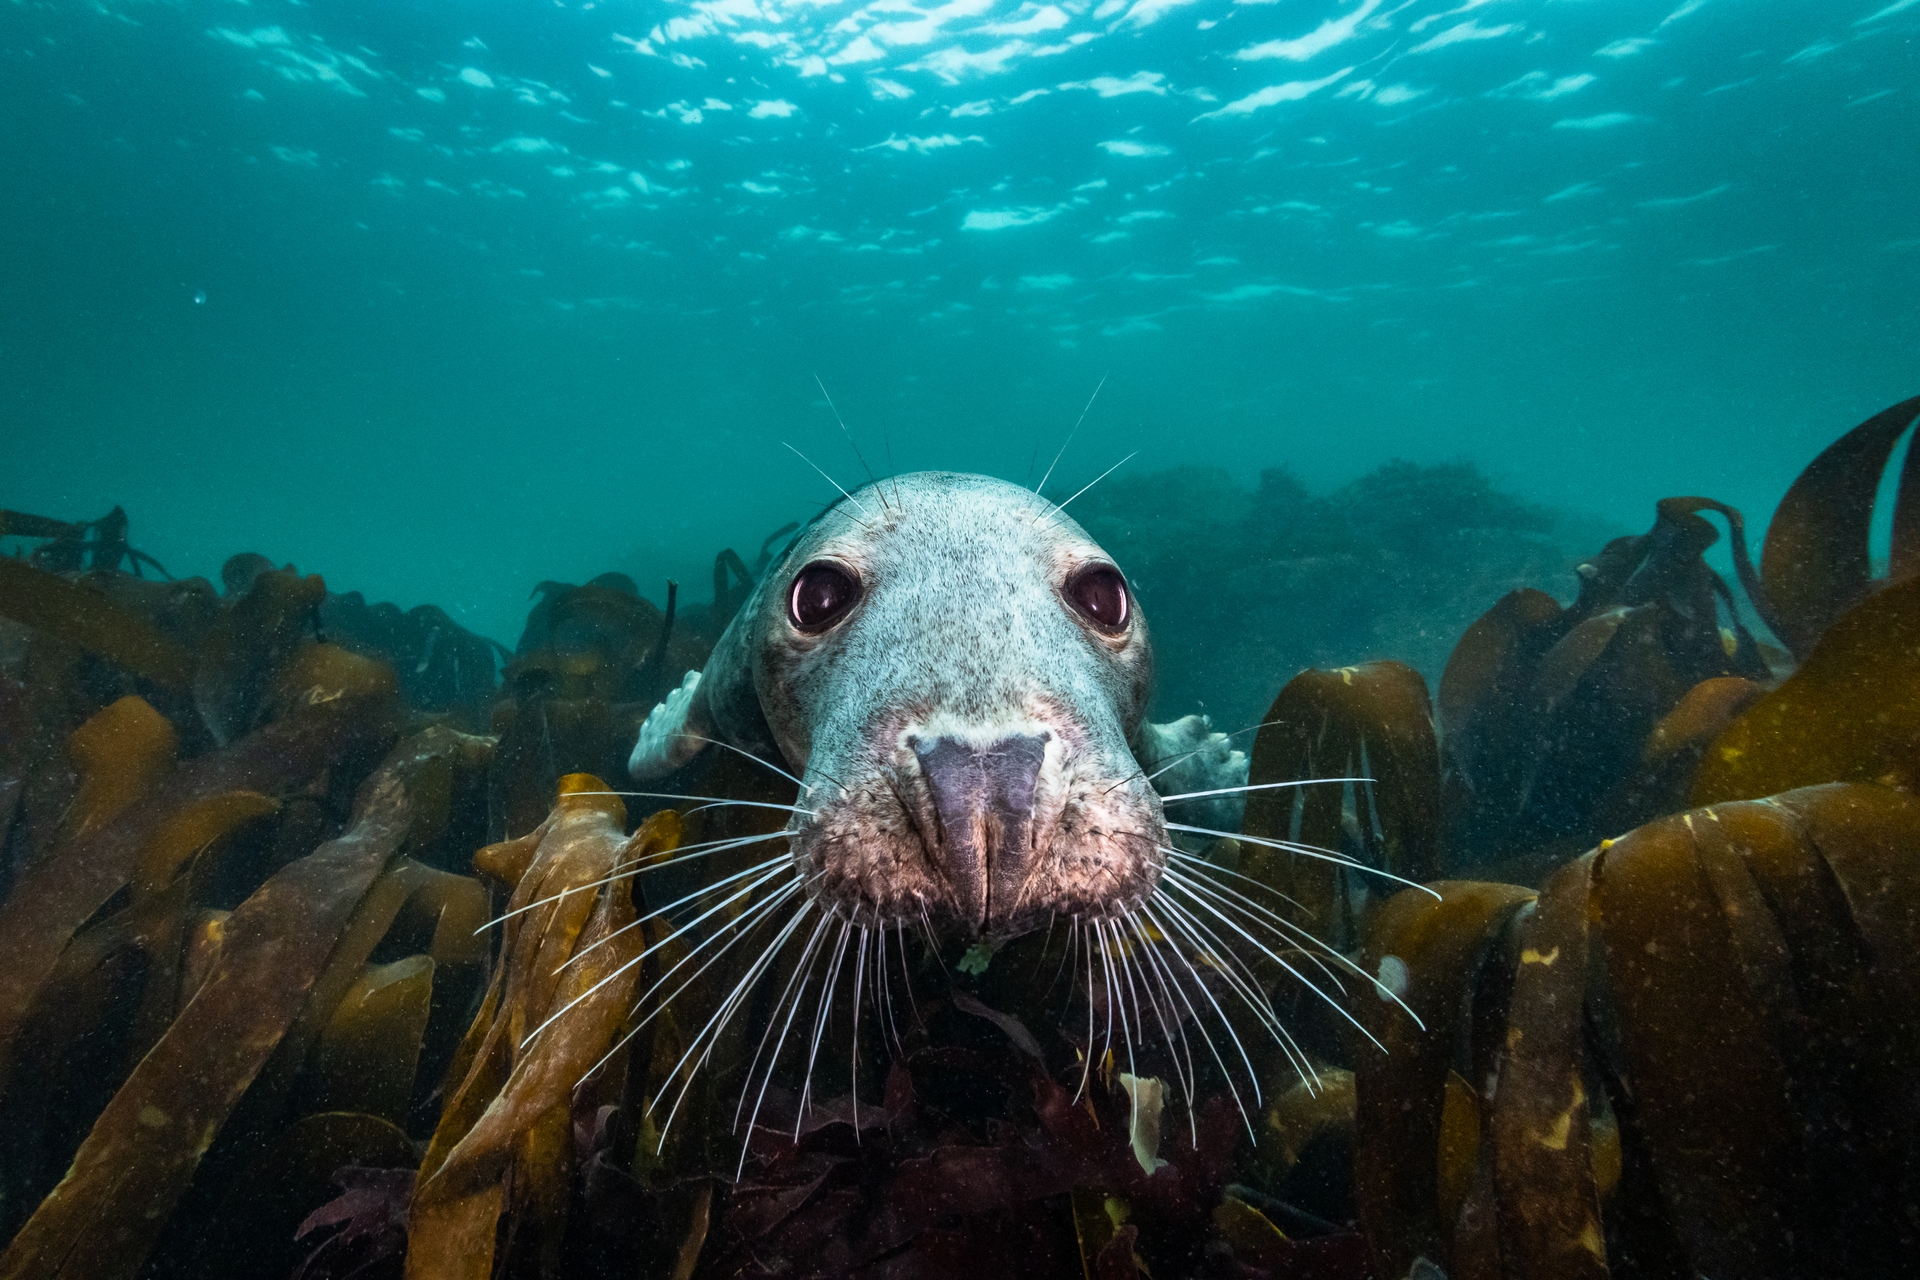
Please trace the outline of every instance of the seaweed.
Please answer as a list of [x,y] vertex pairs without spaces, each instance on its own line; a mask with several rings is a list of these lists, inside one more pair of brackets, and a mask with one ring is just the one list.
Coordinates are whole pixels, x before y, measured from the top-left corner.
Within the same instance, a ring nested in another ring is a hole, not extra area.
[[[1800,475],[1779,504],[1763,549],[1761,575],[1776,618],[1768,623],[1796,656],[1804,659],[1826,628],[1875,589],[1868,546],[1875,496],[1894,445],[1920,414],[1920,396],[1896,404],[1866,420],[1826,449]],[[1895,501],[1890,574],[1896,581],[1912,575],[1920,564],[1920,461],[1909,449]]]
[[[706,843],[772,836],[784,812],[609,795],[639,716],[709,645],[772,559],[719,555],[712,604],[653,606],[623,574],[542,587],[497,687],[492,646],[428,606],[404,614],[249,554],[228,561],[222,584],[139,578],[122,515],[81,525],[4,515],[0,531],[46,544],[0,565],[0,1173],[1,1277],[941,1275],[1433,1277],[1914,1274],[1920,1167],[1920,889],[1914,672],[1920,491],[1902,481],[1889,574],[1873,579],[1865,542],[1879,474],[1920,400],[1874,417],[1818,458],[1781,504],[1756,571],[1739,512],[1701,496],[1663,499],[1648,530],[1580,562],[1576,600],[1512,590],[1463,631],[1431,701],[1417,666],[1382,660],[1299,672],[1282,685],[1253,745],[1244,832],[1194,831],[1197,858],[1273,921],[1329,941],[1357,963],[1313,998],[1284,971],[1305,949],[1249,957],[1245,972],[1294,1028],[1298,1057],[1258,1056],[1239,1110],[1223,1068],[1178,1073],[1156,1046],[1122,1062],[1086,1026],[1116,994],[1049,987],[1067,944],[1040,933],[955,958],[901,936],[899,1019],[865,1022],[802,1096],[796,1071],[769,1072],[765,1108],[735,1132],[732,1102],[778,992],[763,992],[717,1041],[698,1042],[699,1024],[747,972],[739,956],[688,969],[687,910],[741,911],[711,887],[768,854]],[[1275,583],[1354,573],[1307,644],[1365,649],[1466,577],[1491,596],[1509,568],[1548,569],[1568,528],[1462,469],[1395,465],[1322,498],[1275,471],[1250,495],[1193,474],[1159,530],[1198,564],[1223,527],[1267,562],[1221,600],[1173,588],[1173,560],[1144,568],[1157,627],[1210,626]],[[793,783],[738,755],[713,753],[678,781],[695,794],[789,804]],[[1243,616],[1241,652],[1287,653],[1269,599]],[[1143,535],[1128,500],[1102,499],[1088,520]],[[685,988],[665,1008],[633,1001],[674,971]],[[1724,518],[1738,586],[1708,566]],[[1228,981],[1202,953],[1196,983]],[[847,1035],[846,1003],[819,1013]]]
[[[1910,1020],[1869,1011],[1910,1007],[1906,952],[1920,916],[1909,913],[1920,877],[1893,859],[1920,831],[1920,805],[1872,784],[1833,784],[1663,818],[1565,865],[1535,902],[1515,908],[1507,886],[1442,885],[1455,916],[1409,890],[1382,910],[1366,948],[1370,966],[1397,959],[1411,975],[1407,1004],[1428,1026],[1417,1033],[1408,1014],[1384,1003],[1364,1017],[1390,1046],[1356,1068],[1360,1124],[1359,1193],[1381,1274],[1405,1274],[1418,1256],[1440,1260],[1450,1276],[1656,1274],[1900,1274],[1917,1241],[1900,1205],[1910,1203],[1915,1131],[1903,1076],[1914,1059]],[[1477,1118],[1480,1175],[1452,1216],[1433,1187],[1448,1182],[1444,1117],[1458,1098]],[[1444,1073],[1475,1062],[1489,1063],[1456,1096]],[[1422,976],[1453,985],[1437,999],[1424,994]],[[1475,902],[1507,904],[1504,911],[1464,910]]]

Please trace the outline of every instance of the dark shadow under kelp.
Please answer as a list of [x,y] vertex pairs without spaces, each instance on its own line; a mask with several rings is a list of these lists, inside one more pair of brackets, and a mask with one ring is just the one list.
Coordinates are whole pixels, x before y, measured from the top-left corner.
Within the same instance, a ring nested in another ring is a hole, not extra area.
[[1155,705],[1166,719],[1201,708],[1223,732],[1254,723],[1287,678],[1300,668],[1392,657],[1436,678],[1454,641],[1492,598],[1525,583],[1573,584],[1572,565],[1613,531],[1599,522],[1537,507],[1496,489],[1472,464],[1420,465],[1398,460],[1327,494],[1313,494],[1287,469],[1266,469],[1250,491],[1219,469],[1184,468],[1158,473],[1115,473],[1078,499],[1070,510],[1125,570],[1151,620],[1159,671]]
[[[686,970],[703,937],[677,928],[692,912],[746,910],[715,886],[765,852],[705,842],[776,831],[785,812],[607,796],[634,725],[681,667],[696,666],[763,565],[721,553],[711,602],[647,601],[627,577],[544,585],[495,689],[492,648],[425,609],[402,614],[252,557],[235,557],[222,585],[142,579],[123,516],[82,524],[0,515],[43,554],[0,564],[0,1047],[0,1280],[272,1276],[388,1278],[1025,1275],[1356,1279],[1920,1275],[1920,859],[1920,479],[1902,477],[1888,576],[1873,578],[1866,541],[1877,479],[1920,398],[1867,421],[1814,460],[1775,513],[1756,569],[1737,513],[1700,497],[1663,500],[1647,533],[1586,546],[1572,603],[1511,582],[1562,567],[1553,523],[1462,469],[1394,466],[1320,499],[1272,473],[1256,496],[1194,472],[1108,492],[1086,517],[1142,584],[1174,680],[1208,640],[1254,680],[1286,675],[1262,645],[1388,646],[1473,596],[1433,700],[1419,669],[1390,659],[1298,673],[1278,692],[1250,754],[1255,784],[1334,775],[1370,781],[1253,792],[1243,833],[1181,863],[1188,894],[1263,946],[1238,958],[1192,937],[1193,999],[1228,1000],[1249,981],[1294,1029],[1304,1080],[1239,1017],[1263,1091],[1156,1036],[1114,973],[1079,990],[1063,936],[1040,932],[962,960],[900,937],[898,1022],[822,1008],[831,1051],[772,1078],[757,1122],[738,1125],[728,1092],[766,1019],[719,1043],[712,1071],[684,1070],[703,1021],[740,970]],[[1373,977],[1310,1000],[1283,969],[1314,963],[1286,929],[1311,929]],[[783,804],[793,785],[734,755],[706,761],[692,791]],[[1738,574],[1730,584],[1701,558],[1720,535],[1707,512],[1728,521]],[[1238,590],[1269,612],[1231,626],[1215,608]],[[688,994],[665,1007],[642,994],[678,972]]]

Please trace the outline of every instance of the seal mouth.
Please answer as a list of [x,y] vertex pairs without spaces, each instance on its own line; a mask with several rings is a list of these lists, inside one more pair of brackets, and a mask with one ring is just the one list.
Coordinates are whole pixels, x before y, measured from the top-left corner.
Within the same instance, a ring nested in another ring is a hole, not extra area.
[[861,785],[834,790],[793,832],[795,858],[815,876],[815,896],[854,920],[877,921],[922,918],[943,932],[1005,938],[1027,932],[1060,915],[1105,918],[1144,902],[1157,881],[1166,841],[1157,799],[1148,785],[1103,763],[1079,726],[1027,722],[985,730],[928,718],[891,735],[897,747],[888,758],[871,757]]

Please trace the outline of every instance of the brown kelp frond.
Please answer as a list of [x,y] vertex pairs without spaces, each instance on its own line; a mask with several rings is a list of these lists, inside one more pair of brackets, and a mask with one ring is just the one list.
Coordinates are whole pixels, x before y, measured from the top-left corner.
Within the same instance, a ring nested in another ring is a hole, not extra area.
[[[1425,681],[1402,663],[1381,662],[1331,671],[1302,671],[1283,689],[1266,715],[1250,756],[1248,804],[1235,868],[1288,899],[1291,920],[1337,946],[1357,933],[1368,890],[1348,870],[1366,867],[1406,882],[1430,880],[1438,870],[1439,765]],[[1290,788],[1273,784],[1338,778],[1343,784]]]
[[1880,780],[1911,790],[1920,784],[1920,578],[1909,577],[1870,596],[1828,626],[1792,677],[1760,698],[1710,740],[1691,786],[1695,804],[1755,798],[1821,781]]
[[[94,1123],[65,1178],[40,1204],[0,1259],[0,1274],[28,1276],[79,1268],[91,1275],[133,1275],[151,1250],[209,1146],[246,1099],[260,1105],[256,1079],[274,1077],[273,1058],[286,1036],[316,1036],[327,1024],[326,1014],[351,988],[360,967],[413,888],[398,884],[383,919],[359,928],[390,862],[423,817],[411,786],[433,759],[461,751],[456,735],[437,731],[401,745],[359,791],[354,822],[344,835],[280,869],[225,920],[218,960],[184,1009],[140,1060]],[[94,1217],[105,1203],[146,1205],[115,1233],[94,1231]],[[77,850],[48,867],[50,873],[86,855]],[[23,894],[8,901],[9,911],[32,904],[34,899]],[[365,948],[348,944],[357,929]],[[341,963],[343,950],[362,958]]]
[[621,829],[624,811],[596,777],[575,774],[564,781],[553,813],[535,834],[515,843],[534,846],[517,879],[491,984],[449,1072],[447,1100],[420,1171],[411,1209],[407,1268],[411,1275],[486,1277],[492,1270],[498,1221],[504,1211],[519,1215],[527,1230],[556,1241],[568,1203],[566,1160],[575,1090],[590,1087],[625,1018],[643,935],[628,930],[636,915],[628,878],[608,875],[618,863],[672,850],[679,837],[679,819],[671,811],[654,816],[629,842]]
[[[1409,1004],[1432,1012],[1438,1035],[1414,1037],[1399,1013],[1376,1003],[1368,1015],[1395,1052],[1357,1064],[1361,1205],[1382,1274],[1401,1274],[1417,1255],[1442,1260],[1449,1274],[1497,1274],[1501,1256],[1528,1276],[1607,1275],[1608,1260],[1670,1257],[1695,1274],[1879,1273],[1914,1246],[1911,1230],[1886,1214],[1910,1189],[1914,1116],[1894,1095],[1917,1050],[1903,1020],[1886,1014],[1919,998],[1906,957],[1919,937],[1920,878],[1902,853],[1920,833],[1920,804],[1886,788],[1853,783],[1800,789],[1764,801],[1717,805],[1657,821],[1567,864],[1534,902],[1510,886],[1444,885],[1442,906],[1404,893],[1378,917],[1362,962],[1406,974]],[[1471,1141],[1447,1140],[1457,1110]],[[1412,1160],[1395,1148],[1435,1153]]]
[[[1730,716],[1737,688],[1759,688],[1774,678],[1762,648],[1742,622],[1733,592],[1701,557],[1720,535],[1698,512],[1712,509],[1728,517],[1743,581],[1764,616],[1771,611],[1746,558],[1743,521],[1736,510],[1705,498],[1672,498],[1656,504],[1656,523],[1648,535],[1618,539],[1580,567],[1580,598],[1566,609],[1536,590],[1512,592],[1470,628],[1453,651],[1440,686],[1444,768],[1443,790],[1449,866],[1497,870],[1533,882],[1605,832],[1637,824],[1683,803],[1686,784],[1711,728],[1702,728],[1701,715]],[[1693,690],[1709,683],[1722,691],[1673,718]]]
[[143,576],[143,566],[151,566],[164,578],[172,578],[158,561],[128,545],[129,520],[124,510],[117,505],[108,514],[93,521],[70,522],[14,511],[0,510],[0,538],[16,538],[41,542],[26,557],[32,566],[54,573],[76,573],[86,570],[120,572],[123,561],[135,577]]
[[[1875,414],[1828,447],[1801,473],[1782,500],[1770,524],[1762,555],[1761,572],[1767,593],[1781,618],[1780,640],[1803,660],[1826,628],[1874,589],[1868,543],[1875,496],[1896,442],[1920,414],[1920,397],[1914,397]],[[1920,566],[1920,460],[1910,450],[1896,497],[1891,578],[1900,581]]]

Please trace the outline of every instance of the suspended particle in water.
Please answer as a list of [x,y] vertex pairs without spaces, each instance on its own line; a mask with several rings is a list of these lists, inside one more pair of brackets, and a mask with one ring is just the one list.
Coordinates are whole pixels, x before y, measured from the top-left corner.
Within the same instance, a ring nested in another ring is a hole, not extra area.
[[202,290],[195,293],[192,301],[197,305],[204,305],[207,300],[207,296],[206,291]]

